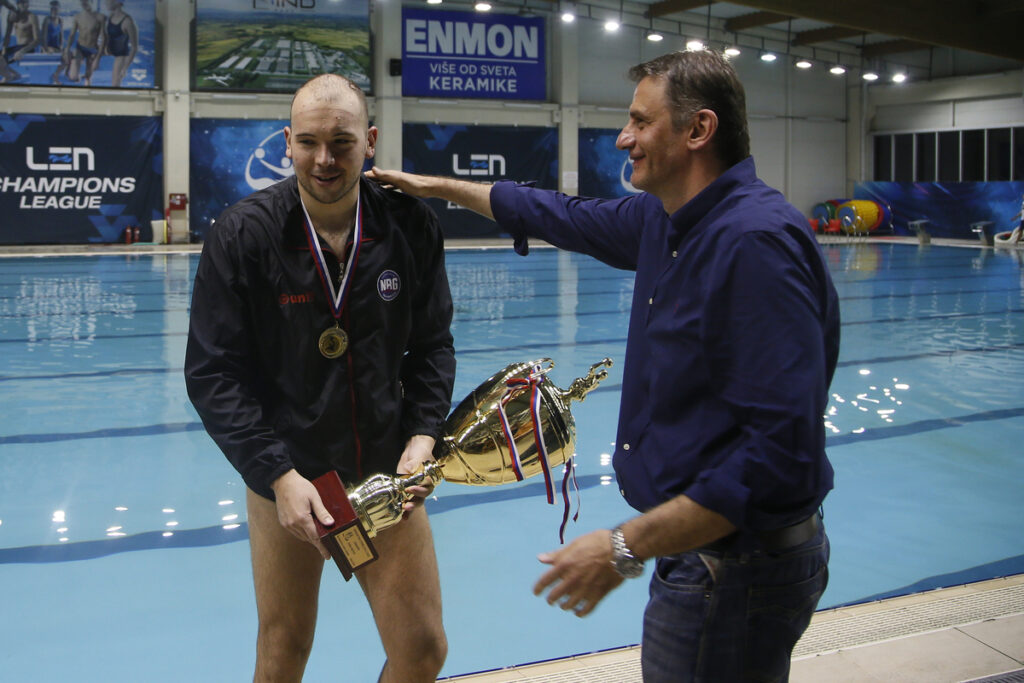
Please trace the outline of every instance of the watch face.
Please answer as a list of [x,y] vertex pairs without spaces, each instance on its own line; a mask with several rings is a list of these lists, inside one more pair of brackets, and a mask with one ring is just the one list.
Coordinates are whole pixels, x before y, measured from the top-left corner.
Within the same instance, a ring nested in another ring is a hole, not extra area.
[[616,569],[624,578],[634,578],[643,574],[643,563],[635,558],[619,557],[616,563]]

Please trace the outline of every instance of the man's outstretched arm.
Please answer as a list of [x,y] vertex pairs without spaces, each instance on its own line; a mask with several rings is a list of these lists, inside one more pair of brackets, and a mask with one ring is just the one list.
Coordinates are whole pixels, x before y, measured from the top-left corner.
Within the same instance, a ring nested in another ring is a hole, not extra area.
[[375,166],[371,170],[366,172],[366,176],[387,186],[391,186],[407,194],[421,198],[440,198],[460,205],[494,221],[494,215],[491,209],[490,196],[492,185],[488,183],[478,183],[437,176],[418,175],[394,170],[382,170]]

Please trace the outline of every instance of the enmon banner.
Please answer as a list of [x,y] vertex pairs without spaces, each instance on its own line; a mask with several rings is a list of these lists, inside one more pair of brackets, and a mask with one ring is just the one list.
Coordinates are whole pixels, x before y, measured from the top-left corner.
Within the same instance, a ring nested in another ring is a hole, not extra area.
[[486,15],[470,12],[456,12],[403,8],[402,87],[403,95],[451,98],[478,98],[524,100],[544,100],[546,96],[546,82],[544,18],[503,14]]
[[162,152],[162,120],[156,117],[56,116],[26,115],[0,115],[0,244],[111,243],[121,241],[128,226],[139,227],[142,240],[151,240],[150,221],[162,218],[163,167]]

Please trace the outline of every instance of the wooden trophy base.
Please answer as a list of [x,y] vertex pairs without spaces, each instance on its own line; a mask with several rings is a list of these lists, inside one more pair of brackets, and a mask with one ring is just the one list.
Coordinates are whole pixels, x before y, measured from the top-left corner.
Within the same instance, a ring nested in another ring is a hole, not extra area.
[[370,539],[360,523],[337,472],[332,471],[313,480],[315,486],[325,507],[334,519],[334,524],[328,527],[324,525],[314,516],[314,521],[321,541],[327,548],[346,581],[352,577],[353,572],[376,560],[379,556]]

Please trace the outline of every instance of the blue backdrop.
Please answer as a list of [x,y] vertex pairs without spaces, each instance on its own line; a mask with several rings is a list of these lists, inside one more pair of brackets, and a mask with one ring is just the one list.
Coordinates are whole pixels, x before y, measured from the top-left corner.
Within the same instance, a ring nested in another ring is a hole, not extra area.
[[970,226],[973,222],[992,221],[990,228],[993,233],[1012,230],[1021,220],[1013,221],[1013,216],[1020,210],[1024,193],[1024,181],[984,182],[939,183],[933,182],[910,183],[882,182],[857,183],[854,198],[872,200],[889,205],[893,212],[893,227],[896,234],[911,234],[908,221],[928,219],[927,229],[932,236],[962,239],[977,239]]
[[582,196],[606,198],[616,198],[639,192],[630,183],[632,168],[628,161],[628,152],[616,149],[615,145],[620,129],[580,128],[578,136],[579,144],[579,191]]
[[[493,182],[500,180],[535,181],[540,188],[557,189],[557,130],[553,128],[527,127],[446,125],[407,123],[403,125],[403,170],[416,173],[457,177],[470,181]],[[446,237],[483,237],[501,235],[493,221],[442,200],[427,200],[437,213]]]
[[150,220],[162,218],[163,165],[162,150],[162,120],[155,117],[0,115],[0,244],[106,243],[121,241],[127,226],[139,226],[142,240],[151,240]]

